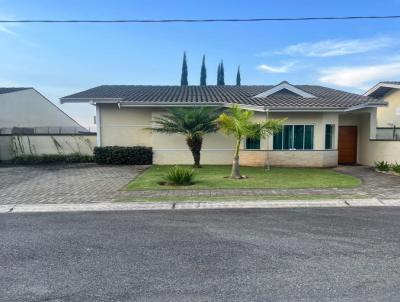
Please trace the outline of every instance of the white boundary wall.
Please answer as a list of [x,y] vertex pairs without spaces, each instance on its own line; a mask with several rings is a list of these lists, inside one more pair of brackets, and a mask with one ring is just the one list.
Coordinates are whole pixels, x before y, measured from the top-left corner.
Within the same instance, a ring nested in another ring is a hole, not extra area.
[[2,135],[0,138],[0,160],[8,161],[17,155],[42,154],[64,154],[79,153],[89,155],[93,154],[93,149],[96,144],[96,135]]

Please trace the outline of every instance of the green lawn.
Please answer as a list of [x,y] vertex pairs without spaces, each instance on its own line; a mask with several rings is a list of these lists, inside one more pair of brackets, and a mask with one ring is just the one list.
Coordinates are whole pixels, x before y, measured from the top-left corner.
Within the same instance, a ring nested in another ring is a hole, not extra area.
[[280,189],[309,188],[351,188],[360,185],[361,181],[357,178],[339,173],[331,169],[307,168],[282,168],[274,167],[267,171],[262,168],[246,167],[241,168],[242,174],[247,176],[247,179],[237,180],[226,178],[230,173],[231,166],[203,166],[203,168],[195,169],[195,184],[190,186],[162,186],[157,183],[162,181],[163,177],[170,166],[152,166],[124,188],[127,190],[158,189],[156,190],[171,189],[218,189],[241,188]]

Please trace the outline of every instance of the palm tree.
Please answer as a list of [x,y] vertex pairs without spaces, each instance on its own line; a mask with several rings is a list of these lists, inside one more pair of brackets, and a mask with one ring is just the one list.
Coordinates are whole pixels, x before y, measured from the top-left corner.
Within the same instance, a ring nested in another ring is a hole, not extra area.
[[283,120],[270,119],[260,123],[251,122],[251,120],[255,112],[239,108],[241,107],[235,105],[229,109],[227,113],[223,113],[218,117],[218,122],[223,132],[228,135],[232,135],[236,138],[236,143],[232,168],[230,178],[239,179],[244,178],[240,173],[239,157],[240,147],[242,139],[246,137],[253,138],[265,138],[272,134],[281,131]]
[[219,129],[217,121],[218,117],[221,113],[221,109],[213,107],[183,107],[181,108],[171,108],[167,109],[168,113],[160,117],[153,119],[153,121],[159,126],[150,128],[152,131],[161,133],[172,134],[181,134],[185,136],[186,142],[193,156],[195,168],[200,168],[200,156],[204,134],[215,132]]

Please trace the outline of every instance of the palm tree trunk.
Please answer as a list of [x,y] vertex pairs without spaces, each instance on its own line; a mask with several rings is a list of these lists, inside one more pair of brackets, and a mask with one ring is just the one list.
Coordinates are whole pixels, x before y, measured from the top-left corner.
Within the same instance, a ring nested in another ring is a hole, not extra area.
[[202,145],[202,137],[200,137],[194,136],[196,137],[191,137],[186,139],[187,144],[192,154],[194,160],[194,164],[193,167],[196,168],[201,168],[200,161],[200,157]]
[[234,156],[231,173],[230,178],[235,179],[239,179],[243,178],[240,172],[239,158],[239,154],[240,148],[241,139],[238,139],[236,143],[236,146]]

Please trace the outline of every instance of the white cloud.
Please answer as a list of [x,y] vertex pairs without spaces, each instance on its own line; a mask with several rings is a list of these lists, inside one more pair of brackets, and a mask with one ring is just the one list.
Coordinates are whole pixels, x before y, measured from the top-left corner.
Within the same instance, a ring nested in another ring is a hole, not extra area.
[[[4,33],[12,35],[17,35],[17,33],[11,29],[19,26],[15,23],[3,23],[1,24],[0,25],[0,33]],[[1,14],[0,14],[0,19],[3,20],[11,20],[15,18]]]
[[363,53],[395,45],[397,40],[387,37],[377,37],[379,38],[361,39],[355,39],[343,40],[333,39],[321,41],[313,43],[301,43],[288,46],[282,50],[274,53],[277,54],[282,54],[294,56],[298,55],[312,57],[329,57]]
[[267,73],[288,73],[295,64],[294,62],[289,62],[291,63],[286,63],[280,66],[273,66],[265,64],[260,64],[262,65],[257,66],[257,69]]
[[323,69],[318,72],[320,73],[319,82],[326,83],[344,87],[354,87],[362,89],[369,88],[373,84],[380,81],[393,80],[400,77],[400,60],[391,63],[376,65],[368,65],[352,67],[336,67]]

